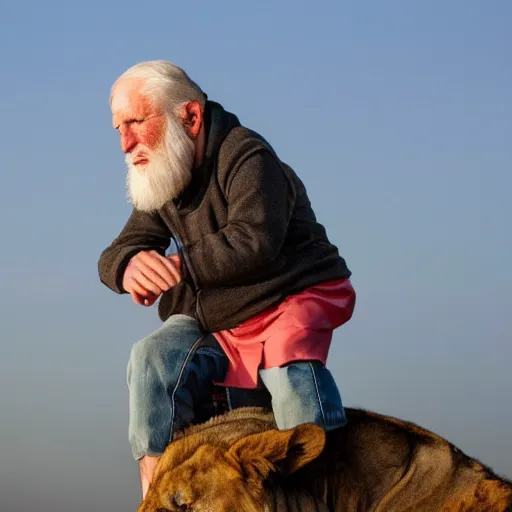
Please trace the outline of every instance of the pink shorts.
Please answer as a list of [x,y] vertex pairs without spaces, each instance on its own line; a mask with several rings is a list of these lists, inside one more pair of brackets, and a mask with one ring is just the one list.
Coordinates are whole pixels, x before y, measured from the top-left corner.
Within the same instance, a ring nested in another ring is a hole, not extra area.
[[293,361],[320,360],[325,366],[333,334],[333,330],[351,319],[355,305],[356,294],[349,279],[342,279],[323,283],[313,286],[298,294],[289,296],[281,303],[262,312],[233,329],[213,333],[230,361],[225,380],[216,384],[231,387],[254,388],[258,386],[258,369],[282,366]]

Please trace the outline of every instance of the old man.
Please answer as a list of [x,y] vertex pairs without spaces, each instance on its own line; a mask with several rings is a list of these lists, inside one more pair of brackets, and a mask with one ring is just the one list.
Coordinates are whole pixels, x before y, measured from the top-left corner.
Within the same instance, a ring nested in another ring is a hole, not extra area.
[[[112,86],[110,101],[113,127],[118,131],[128,170],[127,187],[133,210],[123,229],[99,257],[99,279],[114,292],[130,294],[135,303],[150,307],[160,297],[158,308],[162,326],[132,346],[127,373],[129,392],[129,438],[134,458],[139,462],[143,497],[147,492],[157,463],[176,430],[194,422],[195,406],[211,393],[214,383],[232,390],[263,388],[269,393],[278,428],[285,429],[304,423],[316,423],[328,431],[345,425],[346,419],[339,391],[326,365],[333,330],[351,319],[356,299],[348,267],[313,212],[303,183],[263,137],[241,124],[237,117],[209,99],[203,91],[182,69],[164,60],[139,63],[122,74]],[[168,253],[173,240],[178,252]]]

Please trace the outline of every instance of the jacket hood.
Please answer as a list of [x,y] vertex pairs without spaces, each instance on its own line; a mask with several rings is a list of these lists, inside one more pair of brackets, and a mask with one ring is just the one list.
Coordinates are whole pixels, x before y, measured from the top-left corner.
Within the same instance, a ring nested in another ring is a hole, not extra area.
[[225,110],[221,104],[211,101],[207,101],[205,105],[204,117],[205,133],[205,150],[201,166],[193,169],[193,177],[191,182],[180,196],[175,201],[177,208],[185,211],[194,209],[201,200],[208,185],[212,171],[214,167],[219,150],[223,142],[232,129],[241,125],[237,116]]

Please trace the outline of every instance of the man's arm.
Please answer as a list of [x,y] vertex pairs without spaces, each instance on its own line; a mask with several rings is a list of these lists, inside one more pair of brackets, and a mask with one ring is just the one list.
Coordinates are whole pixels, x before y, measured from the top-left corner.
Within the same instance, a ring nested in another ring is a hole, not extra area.
[[227,225],[216,233],[210,234],[185,247],[185,262],[190,261],[189,270],[199,288],[231,285],[248,279],[257,279],[259,274],[266,274],[272,266],[279,263],[278,258],[283,245],[294,206],[295,198],[294,188],[280,165],[269,151],[262,150],[247,158],[229,178],[226,194],[228,205],[228,218]]
[[117,293],[126,293],[122,285],[124,271],[130,260],[137,253],[144,250],[154,250],[163,256],[170,243],[170,232],[158,213],[147,213],[138,211],[134,209],[124,227],[116,239],[102,253],[98,262],[98,269],[101,282]]

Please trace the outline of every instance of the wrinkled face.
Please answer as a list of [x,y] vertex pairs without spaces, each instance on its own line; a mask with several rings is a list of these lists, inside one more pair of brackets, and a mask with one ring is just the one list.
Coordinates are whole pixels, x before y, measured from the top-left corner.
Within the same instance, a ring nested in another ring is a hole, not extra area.
[[244,437],[228,448],[202,443],[199,437],[188,443],[172,442],[162,457],[145,500],[139,508],[139,512],[260,512],[273,509],[266,506],[266,493],[265,484],[271,474],[279,468],[284,475],[292,473],[319,455],[323,448],[325,440],[325,435],[322,429],[314,425],[302,425],[297,428],[285,431],[272,430]]
[[121,147],[125,155],[125,159],[128,170],[127,179],[127,192],[134,207],[143,211],[152,211],[162,207],[166,202],[178,196],[191,180],[195,148],[194,142],[188,135],[176,113],[167,111],[140,92],[145,83],[139,79],[124,79],[115,87],[111,104],[113,127],[119,131]]

